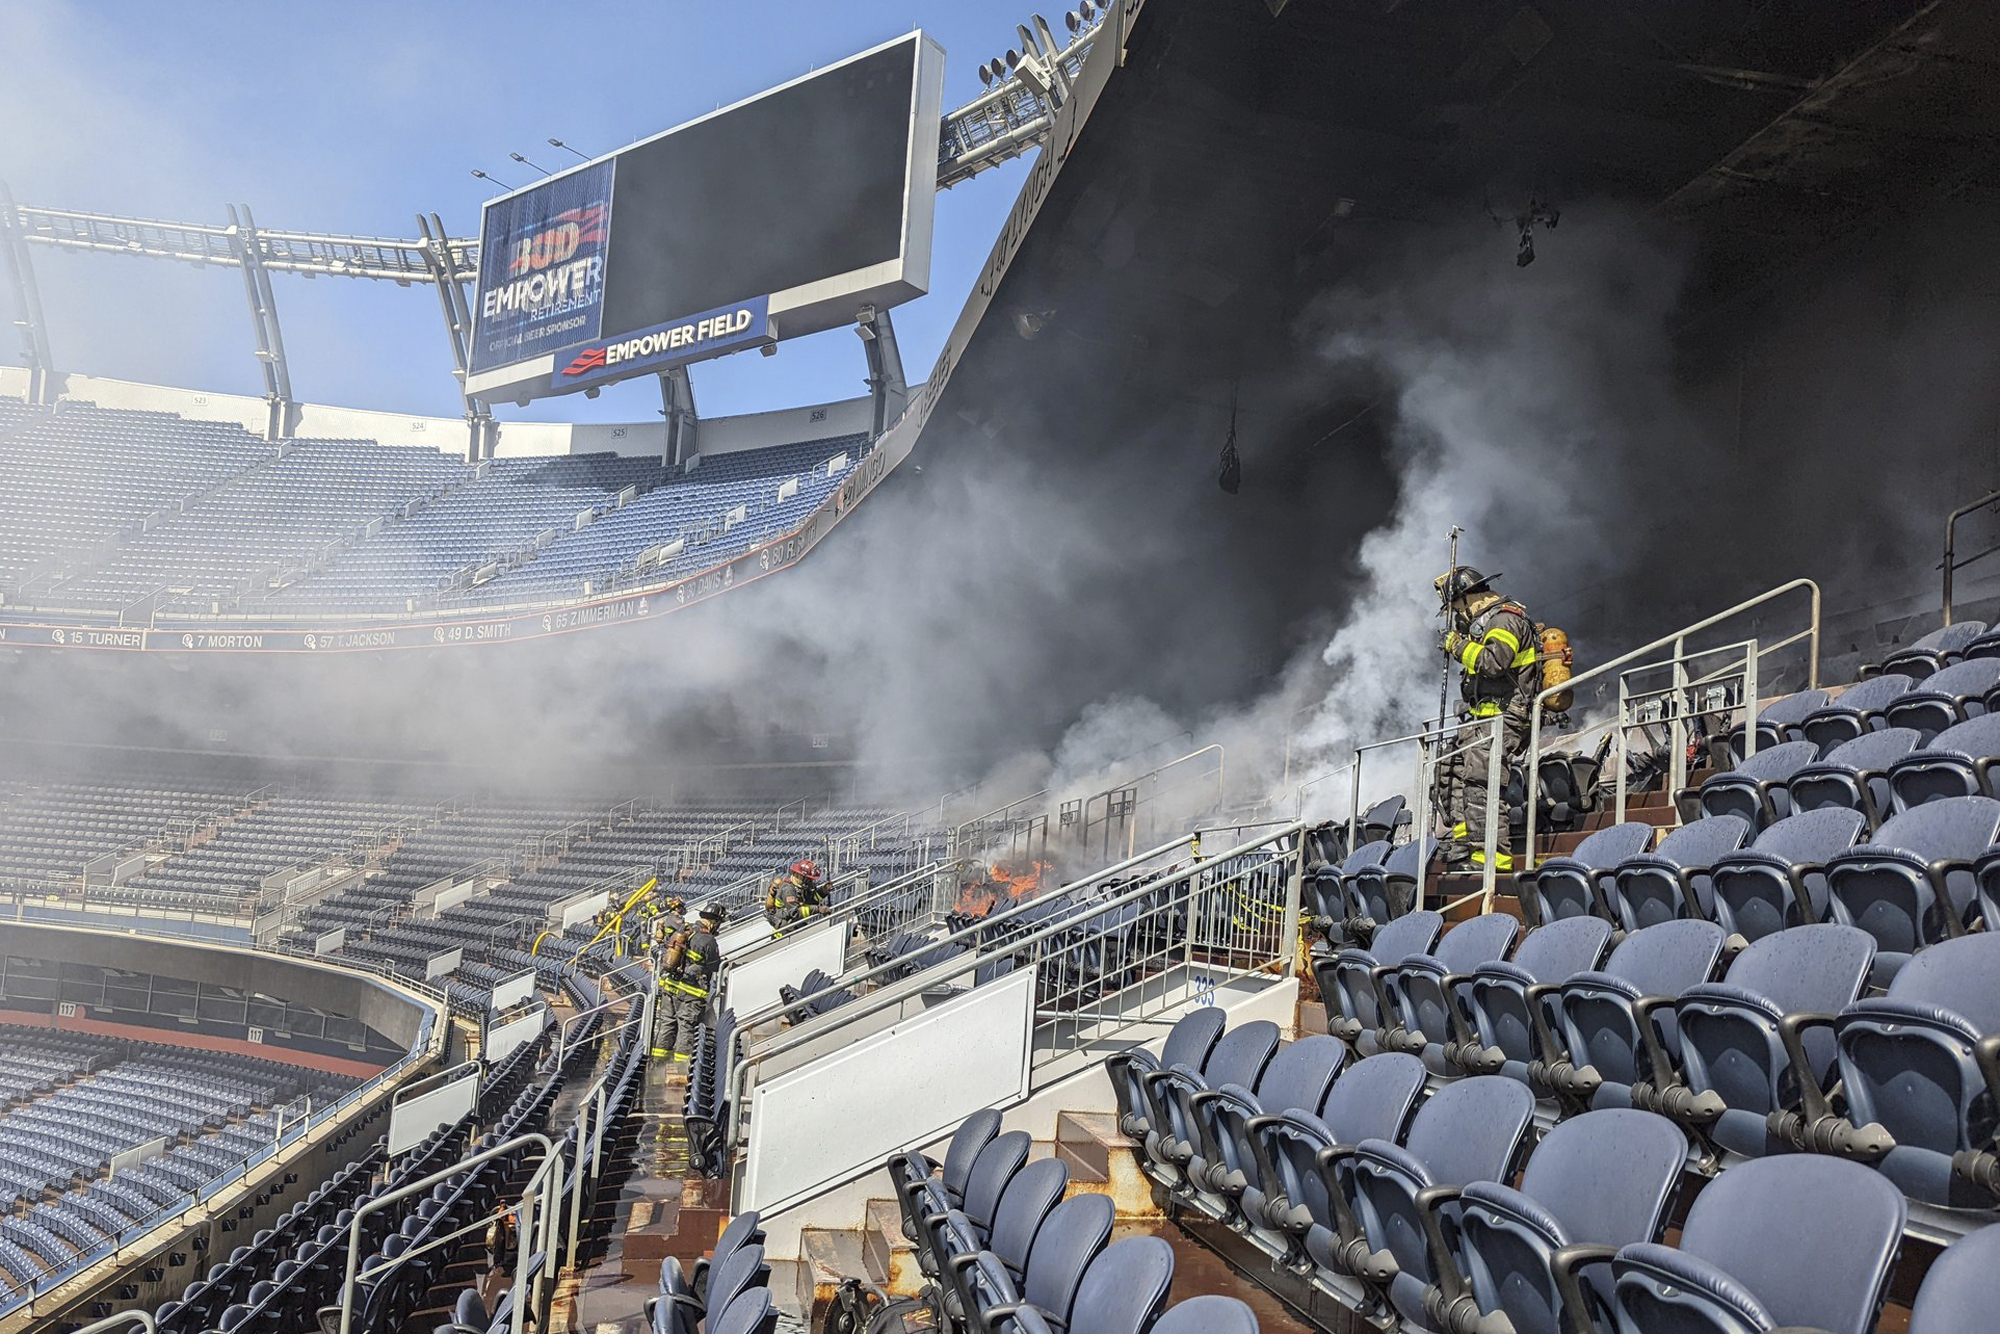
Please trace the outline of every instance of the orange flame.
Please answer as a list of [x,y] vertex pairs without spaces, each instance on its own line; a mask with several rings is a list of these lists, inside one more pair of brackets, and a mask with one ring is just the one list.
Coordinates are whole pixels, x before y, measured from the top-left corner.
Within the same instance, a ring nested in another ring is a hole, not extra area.
[[976,917],[986,916],[1004,901],[1012,903],[1022,902],[1039,894],[1055,869],[1051,863],[1037,861],[1010,868],[1002,863],[986,867],[985,877],[963,888],[955,908],[960,914]]

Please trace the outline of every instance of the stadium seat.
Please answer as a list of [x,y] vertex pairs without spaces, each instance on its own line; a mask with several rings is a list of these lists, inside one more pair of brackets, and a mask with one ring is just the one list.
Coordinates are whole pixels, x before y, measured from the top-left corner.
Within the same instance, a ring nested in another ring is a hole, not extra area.
[[[1758,713],[1756,728],[1756,747],[1759,752],[1787,743],[1805,739],[1802,729],[1803,720],[1829,703],[1829,694],[1826,690],[1808,689],[1785,696],[1764,706]],[[1733,758],[1740,762],[1744,756],[1745,731],[1741,723],[1730,730],[1728,739],[1730,752]]]
[[1807,715],[1798,725],[1803,739],[1813,742],[1824,756],[1845,742],[1888,725],[1884,710],[1889,703],[1912,689],[1913,679],[1899,673],[1888,673],[1859,682],[1844,690],[1827,704]]
[[1348,878],[1364,867],[1378,867],[1393,849],[1386,839],[1361,844],[1338,865],[1319,868],[1307,882],[1307,892],[1314,909],[1313,928],[1331,943],[1345,943],[1347,922],[1362,916],[1357,900],[1348,894]]
[[1976,902],[1975,863],[2000,836],[2000,801],[1984,796],[1956,796],[1930,802],[1890,818],[1869,841],[1834,856],[1825,867],[1832,921],[1861,927],[1877,942],[1872,986],[1885,989],[1912,954],[1928,945],[1965,933]]
[[1258,1020],[1237,1025],[1223,1034],[1200,1069],[1180,1064],[1148,1076],[1146,1082],[1158,1132],[1148,1136],[1146,1148],[1152,1167],[1164,1175],[1170,1187],[1182,1191],[1194,1185],[1186,1175],[1203,1147],[1201,1121],[1193,1099],[1201,1093],[1234,1085],[1254,1090],[1277,1051],[1281,1035],[1274,1021]]
[[1785,785],[1795,773],[1818,757],[1818,748],[1808,741],[1784,743],[1755,753],[1730,771],[1712,776],[1701,785],[1696,800],[1702,815],[1735,814],[1749,821],[1760,831],[1791,814],[1790,795]]
[[1226,1200],[1231,1218],[1246,1210],[1252,1218],[1260,1215],[1263,1200],[1258,1189],[1255,1141],[1248,1125],[1259,1116],[1295,1111],[1316,1116],[1347,1059],[1348,1047],[1328,1035],[1310,1035],[1282,1047],[1265,1068],[1254,1089],[1234,1083],[1198,1093],[1190,1099],[1203,1137],[1202,1149],[1188,1169],[1188,1178],[1197,1188]]
[[1058,1205],[1047,1217],[1030,1247],[1025,1267],[1013,1264],[990,1252],[983,1252],[970,1268],[964,1288],[972,1302],[965,1314],[970,1326],[981,1334],[991,1334],[1004,1327],[996,1313],[1024,1309],[1045,1312],[1064,1329],[1070,1326],[1075,1296],[1084,1273],[1109,1242],[1114,1223],[1114,1204],[1108,1195],[1082,1192]]
[[1911,1308],[1907,1334],[1958,1334],[1990,1324],[1995,1310],[2000,1307],[2000,1224],[1986,1226],[1954,1242],[1931,1266]]
[[1361,814],[1357,823],[1357,841],[1362,844],[1380,841],[1393,842],[1396,832],[1409,826],[1412,820],[1404,795],[1396,794],[1376,802]]
[[1616,946],[1600,971],[1577,974],[1565,980],[1556,994],[1560,1024],[1550,1035],[1556,1044],[1544,1060],[1544,1077],[1554,1094],[1581,1108],[1631,1107],[1633,1086],[1651,1077],[1646,1049],[1650,1041],[1658,1041],[1671,1053],[1678,1045],[1671,1002],[1688,989],[1710,979],[1722,954],[1726,933],[1714,922],[1693,919],[1663,922],[1632,933]]
[[1320,1167],[1342,1223],[1338,1271],[1358,1278],[1410,1321],[1424,1319],[1424,1291],[1438,1278],[1431,1261],[1435,1223],[1430,1209],[1471,1183],[1511,1180],[1533,1124],[1534,1094],[1520,1083],[1496,1077],[1473,1077],[1445,1085],[1419,1108],[1402,1143],[1372,1138],[1328,1157]]
[[[1641,1111],[1613,1109],[1590,1112],[1557,1124],[1532,1151],[1517,1188],[1503,1181],[1477,1181],[1463,1187],[1453,1213],[1458,1246],[1437,1248],[1435,1254],[1463,1256],[1424,1295],[1429,1327],[1471,1330],[1480,1318],[1504,1317],[1512,1334],[1566,1334],[1591,1327],[1588,1301],[1581,1312],[1558,1277],[1558,1254],[1567,1260],[1578,1246],[1607,1249],[1655,1241],[1664,1227],[1686,1164],[1687,1144],[1683,1132],[1668,1119]],[[1439,1205],[1432,1205],[1433,1225],[1439,1221]]]
[[[1183,1015],[1169,1032],[1158,1058],[1141,1046],[1108,1057],[1105,1067],[1112,1083],[1121,1132],[1134,1141],[1144,1143],[1154,1130],[1151,1118],[1152,1101],[1144,1083],[1149,1075],[1178,1064],[1201,1070],[1224,1029],[1227,1017],[1219,1007],[1198,1007]],[[980,1113],[992,1117],[993,1134],[998,1132],[999,1113]],[[963,1125],[959,1133],[968,1133]]]
[[1613,867],[1606,889],[1607,905],[1620,929],[1629,933],[1667,921],[1690,918],[1707,918],[1713,915],[1713,889],[1710,871],[1716,862],[1746,845],[1755,832],[1749,819],[1727,814],[1700,819],[1669,833],[1653,851],[1628,857]]
[[1960,661],[1966,648],[1978,639],[1987,628],[1984,622],[1962,621],[1932,631],[1909,646],[1885,658],[1881,666],[1882,673],[1904,673],[1920,683]]
[[1550,924],[1571,917],[1589,915],[1608,916],[1608,891],[1612,868],[1645,852],[1655,834],[1654,826],[1634,821],[1601,829],[1586,836],[1569,855],[1549,857],[1516,877],[1523,890],[1524,905],[1532,899],[1533,921]]
[[1315,955],[1311,964],[1327,1008],[1328,1030],[1366,1056],[1365,1047],[1373,1047],[1373,1034],[1383,1021],[1382,1006],[1375,971],[1386,962],[1398,962],[1413,955],[1431,953],[1442,931],[1442,918],[1437,912],[1415,911],[1387,922],[1374,936],[1371,949],[1352,945],[1331,955]]
[[1505,959],[1519,936],[1520,922],[1509,914],[1491,913],[1463,920],[1444,932],[1431,952],[1386,961],[1374,974],[1384,1012],[1373,1037],[1379,1051],[1405,1051],[1419,1056],[1434,1073],[1445,1074],[1444,1047],[1455,1035],[1452,1020],[1458,1009],[1457,991],[1480,965]]
[[1251,1198],[1245,1196],[1246,1219],[1253,1225],[1263,1227],[1286,1248],[1282,1263],[1295,1270],[1333,1266],[1338,1223],[1319,1165],[1327,1155],[1367,1139],[1399,1140],[1425,1087],[1426,1073],[1421,1062],[1405,1053],[1383,1053],[1352,1064],[1336,1079],[1317,1115],[1298,1108],[1251,1119],[1246,1128],[1254,1138],[1263,1204],[1262,1218],[1248,1212]]
[[1536,1030],[1536,1011],[1542,1011],[1542,1022],[1551,1022],[1550,997],[1563,979],[1598,968],[1612,943],[1613,927],[1601,917],[1571,917],[1536,928],[1525,936],[1511,960],[1492,960],[1480,965],[1462,987],[1463,1010],[1458,1043],[1445,1051],[1446,1061],[1468,1074],[1502,1074],[1527,1084],[1530,1065],[1541,1057]]
[[1061,1201],[1069,1182],[1068,1168],[1060,1161],[1051,1157],[1028,1164],[1015,1173],[1003,1189],[989,1226],[980,1224],[962,1210],[954,1210],[935,1226],[928,1241],[948,1313],[955,1319],[964,1319],[964,1311],[978,1300],[967,1278],[983,1250],[999,1256],[1018,1272],[1026,1264],[1034,1239],[1050,1214]]
[[1867,733],[1842,743],[1818,760],[1796,771],[1787,784],[1793,811],[1801,812],[1837,806],[1861,811],[1867,818],[1870,829],[1878,827],[1893,809],[1893,797],[1888,776],[1891,766],[1915,749],[1920,739],[1914,731],[1904,728],[1890,728]]
[[[1002,1116],[996,1109],[982,1109],[962,1122],[951,1138],[942,1165],[916,1151],[890,1158],[887,1165],[901,1210],[905,1235],[914,1241],[919,1234],[920,1208],[926,1184],[935,1182],[949,1208],[962,1204],[966,1182],[980,1153],[1000,1131]],[[738,1218],[749,1218],[755,1227],[756,1211],[747,1211]]]
[[[1646,1243],[1624,1246],[1610,1259],[1614,1334],[1737,1334],[1793,1327],[1835,1334],[1870,1334],[1883,1300],[1907,1216],[1905,1201],[1892,1185],[1857,1165],[1805,1155],[1784,1155],[1731,1167],[1708,1185],[1694,1201],[1675,1247]],[[1587,1255],[1572,1260],[1572,1268],[1593,1258]]]
[[920,1187],[918,1229],[913,1239],[919,1264],[926,1275],[939,1276],[941,1259],[936,1248],[937,1231],[955,1211],[961,1213],[976,1229],[991,1230],[1003,1194],[1016,1174],[1022,1170],[1033,1144],[1026,1131],[1009,1131],[995,1136],[978,1154],[967,1177],[963,1198],[955,1204],[947,1201],[941,1182],[926,1182]]
[[1889,725],[1917,730],[1924,745],[1954,725],[1989,712],[1989,699],[2000,686],[2000,658],[1981,658],[1945,668],[1890,703],[1884,711]]
[[1919,749],[1913,748],[1892,764],[1886,779],[1896,810],[1906,810],[1938,798],[1968,795],[1996,796],[1990,770],[2000,759],[2000,714],[1985,714],[1945,729]]
[[1150,1327],[1148,1334],[1259,1334],[1259,1325],[1253,1310],[1241,1300],[1223,1295],[1209,1294],[1187,1298],[1167,1309]]
[[1827,1096],[1824,1073],[1805,1086],[1805,1107],[1782,1127],[1796,1144],[1874,1165],[1909,1197],[1948,1207],[1992,1209],[2000,1202],[2000,1157],[1995,1154],[1993,1083],[1985,1053],[2000,1036],[2000,934],[1979,933],[1933,945],[1913,956],[1882,996],[1856,999],[1836,1016],[1821,1014],[1795,1018],[1796,1028],[1831,1028],[1838,1055],[1838,1075],[1848,1104],[1845,1118],[1837,1118]]
[[1357,914],[1346,924],[1349,937],[1367,942],[1385,924],[1419,907],[1423,875],[1436,853],[1436,841],[1426,836],[1396,848],[1379,864],[1363,864],[1344,878],[1345,891]]
[[742,1292],[716,1316],[712,1316],[706,1325],[706,1334],[774,1334],[779,1322],[779,1314],[767,1289],[757,1286]]
[[[1650,1042],[1653,1105],[1723,1148],[1753,1158],[1792,1147],[1771,1133],[1771,1115],[1801,1111],[1800,1073],[1821,1085],[1835,1058],[1833,1035],[1826,1032],[1791,1033],[1787,1016],[1837,1013],[1855,1000],[1868,982],[1875,952],[1874,940],[1859,928],[1825,923],[1790,928],[1757,940],[1734,959],[1722,981],[1689,986],[1674,1003],[1678,1029],[1678,1057],[1661,1042]],[[1796,1072],[1791,1041],[1799,1040],[1807,1069]]]
[[1719,858],[1709,870],[1714,896],[1714,918],[1734,937],[1749,943],[1789,926],[1825,921],[1828,909],[1824,864],[1855,844],[1866,827],[1866,818],[1860,811],[1828,808],[1793,815],[1765,829],[1752,846]]

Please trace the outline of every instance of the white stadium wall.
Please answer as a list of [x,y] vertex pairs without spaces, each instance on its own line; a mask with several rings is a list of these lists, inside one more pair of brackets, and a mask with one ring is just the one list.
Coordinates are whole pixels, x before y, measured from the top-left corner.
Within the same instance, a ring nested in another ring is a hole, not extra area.
[[[706,419],[698,424],[699,453],[713,455],[868,431],[872,423],[871,401],[863,398]],[[102,407],[175,413],[190,419],[236,422],[261,435],[268,413],[263,398],[165,386],[70,373],[60,377],[60,398],[94,403]],[[665,449],[665,423],[656,421],[627,423],[559,423],[509,422],[498,425],[497,457],[530,457],[606,452],[636,456],[659,456]],[[427,445],[455,455],[464,451],[465,420],[315,404],[300,404],[296,436],[307,438],[365,439],[395,446]],[[0,367],[0,395],[26,397],[29,372],[20,367]]]

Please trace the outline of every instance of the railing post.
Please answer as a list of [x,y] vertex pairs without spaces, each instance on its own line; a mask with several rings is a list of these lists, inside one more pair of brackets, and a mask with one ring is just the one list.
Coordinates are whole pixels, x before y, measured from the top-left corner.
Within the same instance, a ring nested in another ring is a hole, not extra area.
[[1757,752],[1757,721],[1759,697],[1759,672],[1758,667],[1759,653],[1754,638],[1746,655],[1744,675],[1744,742],[1743,755],[1746,760]]
[[1615,726],[1614,754],[1617,771],[1615,779],[1615,823],[1622,824],[1626,821],[1628,791],[1627,774],[1629,766],[1627,762],[1626,730],[1630,700],[1629,679],[1622,671],[1618,678],[1618,696]]
[[1358,837],[1362,768],[1364,751],[1358,746],[1354,753],[1352,785],[1350,796],[1350,815],[1348,823],[1348,847],[1350,854],[1355,848]]
[[[1531,779],[1525,813],[1523,847],[1518,870],[1532,869],[1536,863],[1537,811],[1536,791],[1538,784]],[[1528,741],[1524,757],[1527,773],[1531,776],[1538,776],[1543,697],[1546,692],[1538,692],[1531,702]]]
[[1669,736],[1672,751],[1670,762],[1669,800],[1686,788],[1688,780],[1687,761],[1687,718],[1690,706],[1689,692],[1690,686],[1686,665],[1684,637],[1676,637],[1673,650],[1674,704]]
[[[1497,870],[1497,848],[1500,813],[1501,784],[1504,778],[1504,751],[1505,719],[1504,714],[1492,717],[1493,730],[1487,763],[1486,820],[1484,850],[1485,863],[1482,876],[1483,914],[1492,912],[1496,892]],[[1534,802],[1533,790],[1529,789],[1526,804],[1532,809]]]
[[1301,918],[1303,891],[1303,872],[1305,861],[1305,834],[1302,828],[1296,836],[1296,845],[1291,854],[1291,863],[1284,914],[1279,944],[1285,953],[1284,975],[1297,976],[1299,969]]
[[[1416,786],[1414,796],[1413,832],[1415,839],[1420,842],[1430,833],[1433,820],[1430,808],[1430,784],[1428,780],[1427,768],[1434,774],[1435,764],[1427,765],[1430,754],[1430,743],[1428,738],[1420,737],[1417,742],[1416,769]],[[1420,886],[1417,901],[1421,904],[1422,895]]]

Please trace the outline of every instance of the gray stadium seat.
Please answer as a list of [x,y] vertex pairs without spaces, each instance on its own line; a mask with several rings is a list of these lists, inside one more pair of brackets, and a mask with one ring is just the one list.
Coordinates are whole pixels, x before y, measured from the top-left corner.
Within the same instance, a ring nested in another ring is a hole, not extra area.
[[1480,965],[1505,959],[1519,935],[1520,923],[1514,916],[1493,912],[1461,921],[1445,931],[1431,952],[1385,962],[1376,977],[1385,1012],[1374,1036],[1380,1050],[1405,1051],[1419,1056],[1434,1073],[1445,1074],[1444,1047],[1454,1037],[1453,1018],[1458,1012],[1457,992]]
[[1897,760],[1886,777],[1897,811],[1905,810],[1942,797],[1969,795],[1996,796],[1990,770],[2000,759],[2000,714],[1986,714],[1956,724],[1937,735],[1920,749],[1914,749]]
[[1254,1089],[1233,1083],[1195,1094],[1190,1100],[1203,1136],[1203,1146],[1187,1173],[1194,1186],[1226,1200],[1232,1217],[1246,1210],[1252,1218],[1261,1213],[1262,1197],[1258,1190],[1255,1142],[1248,1125],[1257,1117],[1294,1110],[1317,1115],[1347,1059],[1348,1047],[1329,1035],[1309,1035],[1281,1048],[1265,1068]]
[[1982,658],[1947,667],[1889,704],[1884,713],[1890,725],[1915,729],[1925,743],[1956,724],[1989,712],[1989,699],[2000,686],[2000,658]]
[[1912,1307],[1906,1334],[1958,1334],[1991,1323],[1995,1310],[2000,1308],[2000,1224],[1987,1226],[1951,1244],[1929,1269]]
[[1374,1031],[1382,1024],[1382,1005],[1375,975],[1378,967],[1433,950],[1442,930],[1442,915],[1432,911],[1417,911],[1386,922],[1375,935],[1369,949],[1351,945],[1330,956],[1322,954],[1312,958],[1312,967],[1326,1005],[1329,1032],[1356,1048],[1358,1054],[1371,1054]]
[[1802,738],[1816,743],[1822,755],[1828,754],[1837,746],[1873,730],[1879,730],[1889,725],[1883,711],[1890,702],[1908,692],[1914,685],[1912,678],[1898,673],[1888,673],[1850,686],[1826,705],[1805,717],[1800,724]]
[[[1122,1134],[1142,1144],[1151,1132],[1151,1099],[1145,1088],[1146,1076],[1177,1064],[1201,1069],[1223,1031],[1227,1019],[1220,1007],[1200,1007],[1183,1015],[1169,1032],[1157,1058],[1142,1046],[1110,1056],[1105,1065],[1112,1082]],[[994,1127],[997,1132],[998,1114],[994,1113]]]
[[1601,971],[1576,974],[1563,982],[1557,996],[1560,1024],[1552,1035],[1559,1046],[1546,1059],[1544,1076],[1554,1093],[1574,1105],[1591,1109],[1632,1106],[1632,1086],[1651,1077],[1646,1055],[1647,1025],[1658,1024],[1660,1039],[1672,1053],[1678,1043],[1671,1003],[1689,988],[1709,980],[1722,954],[1726,934],[1717,923],[1696,919],[1663,922],[1632,933],[1617,945]]
[[1696,801],[1703,815],[1735,814],[1751,821],[1760,831],[1791,814],[1790,797],[1785,785],[1795,773],[1818,757],[1818,748],[1808,741],[1784,743],[1755,753],[1727,772],[1712,776],[1701,785]]

